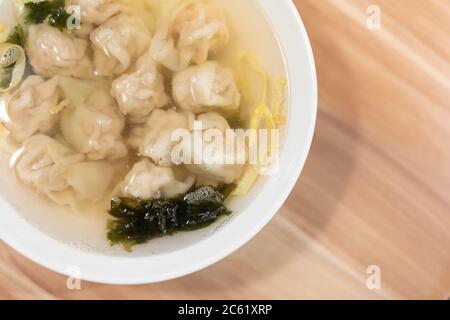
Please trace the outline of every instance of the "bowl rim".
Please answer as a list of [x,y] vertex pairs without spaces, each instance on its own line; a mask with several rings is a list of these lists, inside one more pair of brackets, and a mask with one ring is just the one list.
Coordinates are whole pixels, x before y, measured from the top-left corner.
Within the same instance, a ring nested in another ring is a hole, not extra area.
[[[233,224],[235,228],[225,228],[186,248],[162,255],[132,258],[108,256],[78,250],[62,243],[39,231],[16,214],[12,206],[0,197],[0,205],[2,209],[0,228],[0,238],[15,250],[36,263],[56,272],[71,277],[70,266],[78,266],[82,272],[79,276],[81,280],[107,284],[128,285],[153,283],[177,278],[198,271],[215,263],[237,250],[257,234],[274,216],[288,197],[299,177],[308,156],[314,133],[317,111],[317,81],[314,57],[307,33],[297,9],[291,0],[278,1],[266,0],[258,0],[263,10],[275,29],[285,58],[290,86],[290,106],[295,105],[300,98],[293,90],[292,83],[300,83],[299,74],[292,71],[299,69],[300,64],[295,58],[299,52],[306,54],[308,70],[301,70],[307,73],[308,81],[311,87],[309,109],[308,127],[302,128],[306,133],[303,146],[299,147],[297,138],[294,134],[298,128],[289,120],[286,140],[281,157],[283,168],[278,175],[269,178],[261,193],[271,200],[270,204],[253,201],[245,213],[237,216]],[[294,35],[303,43],[288,41]],[[290,145],[293,149],[287,157],[285,150]],[[290,110],[291,117],[295,119],[295,110]],[[171,267],[179,264],[183,260],[183,267]],[[160,266],[158,271],[152,270],[155,266]],[[258,217],[257,224],[254,223],[254,217]],[[237,238],[235,234],[242,235]]]

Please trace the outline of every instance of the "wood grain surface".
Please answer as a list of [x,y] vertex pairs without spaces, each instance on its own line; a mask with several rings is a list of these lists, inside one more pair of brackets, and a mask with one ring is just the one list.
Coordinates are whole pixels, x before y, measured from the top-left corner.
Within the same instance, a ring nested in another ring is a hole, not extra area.
[[[183,278],[158,284],[141,286],[111,286],[82,282],[80,290],[67,290],[65,278],[35,264],[0,243],[0,298],[79,299],[122,298],[153,299],[272,298],[303,299],[338,298],[347,299],[448,298],[450,292],[450,0],[297,0],[297,5],[309,33],[315,54],[319,81],[319,109],[317,130],[311,153],[301,178],[287,202],[273,221],[255,238],[239,251],[208,269]],[[366,23],[370,4],[380,6],[382,18],[381,30],[368,30]],[[381,290],[368,290],[366,268],[375,264],[381,268]]]

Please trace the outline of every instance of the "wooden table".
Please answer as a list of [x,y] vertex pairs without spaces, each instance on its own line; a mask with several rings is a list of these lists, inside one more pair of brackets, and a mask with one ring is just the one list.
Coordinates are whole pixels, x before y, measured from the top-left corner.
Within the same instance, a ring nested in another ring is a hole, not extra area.
[[[0,298],[186,298],[190,299],[211,298],[367,298],[371,299],[412,298],[448,298],[450,292],[450,0],[297,0],[297,4],[310,35],[316,58],[320,90],[318,125],[312,151],[301,179],[287,202],[278,215],[257,237],[236,253],[210,268],[184,278],[159,284],[140,286],[110,286],[83,282],[81,290],[66,290],[66,278],[32,263],[4,245],[0,245]],[[368,266],[377,265],[381,271],[381,290],[369,290],[366,284]],[[381,10],[381,30],[367,29],[367,7],[377,5]]]

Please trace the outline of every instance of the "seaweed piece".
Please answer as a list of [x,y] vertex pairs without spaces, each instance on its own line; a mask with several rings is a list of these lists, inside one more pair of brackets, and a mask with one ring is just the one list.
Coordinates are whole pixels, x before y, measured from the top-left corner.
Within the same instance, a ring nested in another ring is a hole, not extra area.
[[65,9],[65,0],[55,0],[51,1],[29,2],[24,5],[27,9],[27,13],[25,17],[25,22],[29,24],[39,24],[44,22],[48,18],[49,25],[62,30],[67,27],[67,21],[70,16]]
[[198,188],[191,191],[184,195],[174,199],[159,199],[141,200],[129,198],[112,199],[111,204],[110,215],[116,218],[109,221],[107,225],[108,230],[107,237],[112,245],[121,244],[129,252],[133,245],[144,243],[155,238],[173,234],[178,231],[185,231],[196,230],[210,225],[222,216],[231,214],[231,211],[227,209],[224,205],[225,196],[222,190],[228,190],[226,186],[218,190],[208,186]]
[[6,41],[8,43],[18,45],[24,48],[26,40],[25,34],[23,28],[20,24],[19,24],[15,26],[14,31],[9,36]]
[[61,7],[57,9],[50,15],[49,20],[49,25],[54,27],[60,30],[62,30],[67,27],[67,22],[70,16],[63,7]]
[[43,23],[48,16],[52,13],[55,8],[55,5],[56,1],[53,2],[49,1],[42,1],[40,2],[29,2],[25,3],[25,7],[28,11],[25,17],[25,22],[29,24],[38,24]]

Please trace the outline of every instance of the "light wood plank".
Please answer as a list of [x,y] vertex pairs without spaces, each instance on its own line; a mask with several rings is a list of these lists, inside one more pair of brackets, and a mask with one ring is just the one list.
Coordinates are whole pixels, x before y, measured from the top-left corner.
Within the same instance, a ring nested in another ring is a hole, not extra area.
[[[38,298],[42,299],[63,298],[201,299],[296,298],[300,299],[337,298],[349,299],[446,298],[450,293],[450,199],[449,195],[450,183],[450,62],[450,2],[438,0],[296,0],[312,41],[317,64],[320,94],[318,125],[312,150],[301,179],[279,214],[258,236],[236,253],[210,268],[189,276],[164,283],[142,286],[109,286],[83,282],[80,291],[67,291],[65,278],[30,262],[4,245],[0,245],[0,298]],[[382,269],[382,291],[369,291],[366,286],[366,267],[377,264]],[[373,4],[381,6],[382,28],[378,31],[371,31],[366,28],[367,7]]]

